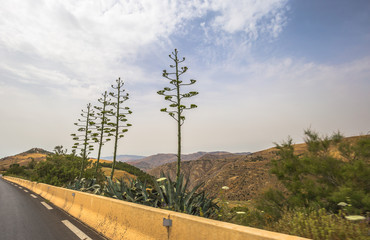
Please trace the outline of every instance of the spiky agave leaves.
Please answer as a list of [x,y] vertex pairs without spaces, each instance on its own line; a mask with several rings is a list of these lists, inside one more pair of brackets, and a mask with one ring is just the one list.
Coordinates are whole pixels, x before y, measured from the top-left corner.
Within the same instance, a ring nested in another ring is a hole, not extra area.
[[87,179],[83,178],[81,179],[76,179],[67,184],[66,188],[79,191],[86,192],[99,195],[102,193],[102,190],[100,185],[96,183],[96,179]]
[[158,197],[156,197],[156,192],[152,188],[148,186],[146,182],[142,182],[138,180],[127,177],[126,181],[122,178],[114,182],[107,176],[107,182],[105,186],[103,195],[123,200],[127,201],[155,207],[159,207],[158,201]]
[[188,177],[185,182],[183,173],[176,181],[172,181],[170,177],[161,173],[161,178],[154,182],[153,186],[148,185],[146,181],[144,183],[138,179],[134,179],[127,177],[125,181],[124,177],[114,182],[108,177],[103,189],[93,180],[77,179],[74,183],[69,185],[68,188],[106,196],[126,201],[154,207],[166,209],[198,216],[209,217],[215,214],[219,208],[215,202],[214,198],[210,198],[204,191],[197,192],[203,183],[197,185],[192,190],[188,191],[189,179]]
[[154,181],[154,187],[158,193],[158,197],[160,197],[160,207],[165,208],[172,210],[189,214],[203,216],[207,217],[215,213],[215,212],[218,207],[213,201],[214,199],[208,197],[208,195],[203,191],[197,194],[197,190],[205,183],[201,183],[195,186],[192,190],[188,191],[189,177],[184,181],[184,175],[182,174],[173,182],[169,176],[166,176],[162,171],[160,179],[165,179],[162,181]]

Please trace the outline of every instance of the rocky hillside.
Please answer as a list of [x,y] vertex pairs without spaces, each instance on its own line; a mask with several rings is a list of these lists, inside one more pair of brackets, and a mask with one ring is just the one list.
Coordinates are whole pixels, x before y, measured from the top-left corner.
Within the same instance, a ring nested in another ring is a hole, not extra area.
[[[270,149],[256,153],[245,155],[230,154],[222,155],[206,154],[197,160],[191,161],[183,161],[181,167],[184,174],[189,177],[191,188],[201,182],[205,183],[202,188],[212,195],[218,195],[223,186],[228,186],[230,189],[226,193],[225,198],[232,200],[248,200],[254,198],[260,191],[269,187],[273,187],[283,189],[282,185],[279,184],[276,178],[269,173],[269,165],[271,157],[275,156],[276,149]],[[162,170],[165,173],[169,172],[172,179],[175,179],[177,164],[173,162],[148,171],[149,174],[159,177]]]
[[[169,163],[177,161],[177,155],[175,154],[166,154],[160,153],[162,154],[158,154],[147,157],[134,161],[127,162],[127,163],[139,168],[144,171],[148,171],[149,170],[167,163]],[[185,161],[189,161],[196,160],[203,156],[207,154],[207,152],[198,152],[196,153],[190,154],[186,154],[182,155],[182,160]],[[213,154],[218,155],[228,154],[230,153],[224,152],[213,152]]]
[[[190,183],[190,187],[193,187],[199,183],[203,182],[205,183],[202,188],[212,195],[218,195],[224,185],[230,188],[225,194],[225,197],[230,200],[240,200],[245,201],[255,198],[261,192],[269,187],[276,188],[284,191],[284,187],[280,184],[275,176],[269,173],[271,160],[276,157],[277,148],[270,148],[265,150],[257,152],[251,154],[247,153],[243,154],[233,154],[229,153],[225,154],[205,154],[197,160],[191,161],[183,161],[181,167],[184,174],[189,177]],[[175,161],[161,166],[148,171],[148,173],[159,178],[161,171],[170,173],[171,178],[175,178],[177,166]],[[297,154],[303,153],[306,149],[306,144],[295,144],[295,150]]]
[[18,164],[21,166],[25,166],[34,159],[37,162],[44,160],[45,160],[47,155],[51,153],[51,152],[45,150],[40,148],[32,148],[32,149],[16,155],[7,157],[0,159],[0,171],[8,169],[10,165],[14,164]]
[[[185,176],[189,176],[190,186],[193,187],[199,183],[203,182],[205,183],[202,188],[212,195],[218,195],[224,185],[230,188],[225,194],[225,197],[230,200],[249,200],[254,198],[264,190],[270,187],[279,189],[284,191],[284,187],[280,184],[275,176],[269,173],[270,169],[270,163],[272,159],[276,158],[278,149],[274,148],[270,148],[265,150],[249,154],[233,154],[229,153],[219,154],[205,154],[197,160],[191,161],[182,161],[181,165],[181,169]],[[148,171],[148,173],[159,178],[161,170],[165,173],[170,173],[171,178],[175,180],[177,166],[175,161],[155,168]],[[295,153],[301,154],[308,150],[305,143],[294,145]],[[338,149],[329,149],[332,155],[338,157],[339,155]],[[352,142],[360,137],[348,137],[343,140]]]

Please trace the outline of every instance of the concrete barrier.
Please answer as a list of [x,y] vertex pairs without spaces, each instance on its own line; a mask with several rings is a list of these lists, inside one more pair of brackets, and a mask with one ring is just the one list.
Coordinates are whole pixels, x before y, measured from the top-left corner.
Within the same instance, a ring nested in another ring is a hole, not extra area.
[[[33,191],[76,218],[98,231],[108,238],[120,240],[123,239],[130,239],[149,240],[153,239],[170,240],[199,240],[204,239],[225,240],[229,239],[236,240],[304,240],[304,238],[272,232],[213,220],[171,211],[155,208],[114,199],[67,189],[11,177],[3,177],[7,180],[16,183]],[[163,226],[163,218],[172,219],[172,226],[169,227]]]

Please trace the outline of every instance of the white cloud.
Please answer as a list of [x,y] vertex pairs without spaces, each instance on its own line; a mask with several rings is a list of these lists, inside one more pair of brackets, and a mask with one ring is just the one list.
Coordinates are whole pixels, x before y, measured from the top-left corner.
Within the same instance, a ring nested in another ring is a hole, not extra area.
[[217,13],[217,15],[212,22],[212,27],[216,30],[220,29],[229,33],[234,33],[242,31],[248,34],[250,38],[256,40],[261,32],[267,32],[273,36],[276,37],[281,30],[286,20],[284,16],[285,8],[287,0],[270,0],[266,1],[246,0],[234,1],[230,2],[228,1],[219,0],[211,2],[211,9]]
[[[73,83],[77,78],[80,83],[95,84],[105,78],[120,75],[133,68],[133,63],[139,55],[144,58],[152,54],[142,52],[146,47],[152,44],[159,46],[164,42],[170,44],[172,35],[187,27],[190,21],[203,17],[210,18],[212,29],[219,36],[220,30],[225,39],[230,38],[229,34],[243,32],[255,39],[259,33],[268,31],[274,36],[280,31],[284,21],[282,15],[286,1],[282,0],[260,1],[222,1],[218,0],[208,1],[156,1],[152,0],[132,1],[128,0],[116,1],[95,1],[83,0],[79,1],[35,0],[31,2],[19,0],[7,0],[2,2],[2,6],[0,10],[0,29],[2,33],[0,37],[0,51],[5,51],[9,54],[21,53],[32,58],[25,59],[19,56],[17,64],[11,63],[14,75],[27,74],[29,79],[33,77],[37,81],[49,81],[49,77],[34,76],[33,70],[51,72],[51,78],[57,77],[55,73],[59,74],[60,81],[64,84]],[[217,15],[212,17],[208,14],[213,12]],[[6,59],[2,59],[5,65],[11,65],[6,63]],[[77,87],[74,83],[70,87]]]

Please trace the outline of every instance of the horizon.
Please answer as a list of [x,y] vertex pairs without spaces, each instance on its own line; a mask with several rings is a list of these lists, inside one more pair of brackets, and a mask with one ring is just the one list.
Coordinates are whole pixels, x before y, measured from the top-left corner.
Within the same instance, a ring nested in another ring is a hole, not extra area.
[[[176,152],[177,144],[176,122],[159,109],[169,106],[157,92],[170,84],[161,76],[164,69],[168,70],[171,63],[168,55],[177,47],[180,57],[187,58],[183,65],[189,68],[182,80],[197,79],[194,85],[186,87],[183,91],[196,91],[200,94],[188,100],[186,104],[196,104],[199,108],[185,113],[182,148],[184,154],[221,149],[231,153],[254,152],[273,147],[274,142],[280,143],[290,137],[296,142],[303,141],[304,129],[310,128],[322,135],[329,135],[339,130],[344,136],[355,136],[370,133],[370,111],[366,111],[370,102],[370,2],[365,0],[352,2],[344,0],[310,1],[277,0],[261,1],[242,0],[228,1],[213,0],[207,1],[137,1],[133,2],[124,0],[99,2],[66,0],[30,1],[4,1],[0,11],[0,84],[1,116],[0,158],[13,155],[37,145],[49,150],[61,144],[70,152],[73,142],[71,135],[77,130],[73,124],[90,101],[94,106],[103,92],[120,76],[125,82],[125,87],[131,98],[124,104],[134,111],[127,121],[133,125],[118,144],[118,155],[152,155],[162,152]],[[103,148],[103,156],[113,156],[113,143],[108,143]],[[96,149],[91,155],[97,156]]]
[[[255,151],[251,151],[231,152],[223,150],[209,151],[201,151],[203,150],[185,153],[182,153],[182,155],[187,155],[204,152],[205,153],[215,153],[222,152],[234,154],[240,154],[247,153],[252,154],[261,151],[267,150],[276,147],[274,146],[270,146],[272,147],[268,147]],[[172,154],[176,155],[175,151],[174,153],[168,152],[158,152],[160,153],[155,153],[150,155],[130,154],[118,154],[117,157],[120,156],[129,156],[142,157],[144,158],[157,155],[164,154]],[[0,157],[0,159],[17,155],[28,151],[36,148],[39,149],[53,153],[53,150],[48,150],[44,148],[40,147],[32,147],[30,149],[9,155]],[[355,135],[349,136],[344,136],[344,138],[348,138],[366,136],[370,136],[369,132],[366,134]],[[113,157],[113,155],[111,156],[104,156],[100,158],[103,160],[108,160],[109,162],[109,159],[103,159],[105,158],[109,158]],[[293,140],[293,145],[303,144],[305,143],[304,141],[300,142],[294,142]],[[95,159],[98,157],[94,156],[89,156],[90,159]],[[72,152],[67,152],[67,154],[68,154]],[[323,137],[325,136],[321,136],[319,137]],[[282,141],[278,142],[281,143]]]

